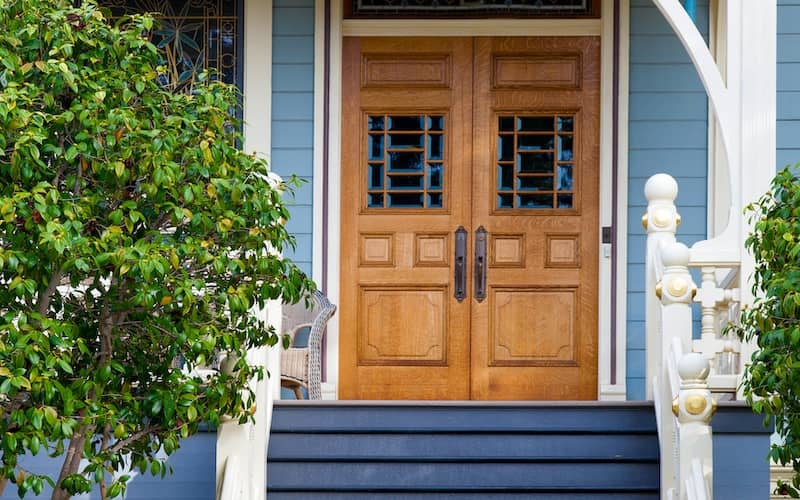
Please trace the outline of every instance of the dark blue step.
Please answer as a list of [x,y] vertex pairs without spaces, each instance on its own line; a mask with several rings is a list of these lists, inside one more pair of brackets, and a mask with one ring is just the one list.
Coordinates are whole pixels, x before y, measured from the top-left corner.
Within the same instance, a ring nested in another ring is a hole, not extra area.
[[269,500],[347,500],[351,499],[364,500],[377,498],[388,499],[437,500],[452,500],[456,499],[479,500],[506,500],[510,499],[551,500],[656,500],[660,498],[658,492],[616,492],[604,493],[598,492],[586,493],[564,492],[558,493],[524,492],[516,493],[469,492],[447,493],[423,492],[403,492],[401,496],[396,493],[366,492],[345,492],[341,493],[304,491],[300,492],[281,492],[269,492]]
[[282,402],[275,405],[268,457],[268,491],[271,499],[294,498],[439,498],[624,499],[658,499],[659,476],[657,431],[651,403],[592,403],[352,402]]

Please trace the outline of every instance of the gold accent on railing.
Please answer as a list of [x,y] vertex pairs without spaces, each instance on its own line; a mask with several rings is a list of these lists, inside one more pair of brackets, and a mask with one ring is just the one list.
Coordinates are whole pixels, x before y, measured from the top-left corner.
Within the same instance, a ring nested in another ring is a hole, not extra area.
[[648,218],[649,218],[647,213],[646,213],[642,216],[641,221],[641,223],[645,230],[649,229],[648,228]]
[[664,228],[669,226],[672,218],[671,214],[668,210],[664,209],[659,209],[654,212],[653,224],[657,227]]
[[717,400],[712,397],[711,400],[711,411],[709,417],[714,415],[716,412],[718,408],[718,404]]
[[675,218],[676,227],[679,227],[681,223],[682,219],[680,215],[676,213],[676,220]]
[[696,296],[698,291],[697,285],[695,284],[694,284],[692,286],[692,294],[691,296],[693,300]]
[[677,417],[679,416],[679,398],[677,397],[673,400],[672,405],[672,411],[676,418]]
[[662,297],[662,293],[663,289],[661,281],[656,284],[655,291],[656,295],[658,299],[661,299]]
[[685,397],[684,402],[687,412],[692,415],[698,415],[702,413],[706,410],[707,405],[707,401],[705,396],[698,394],[691,394]]
[[667,292],[674,297],[680,297],[684,295],[688,289],[689,284],[688,284],[687,280],[681,277],[674,277],[667,281]]

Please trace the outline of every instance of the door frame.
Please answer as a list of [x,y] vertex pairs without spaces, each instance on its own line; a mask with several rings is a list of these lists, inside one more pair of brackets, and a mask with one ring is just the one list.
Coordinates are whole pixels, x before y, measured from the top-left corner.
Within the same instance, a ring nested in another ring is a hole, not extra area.
[[[599,36],[601,40],[600,162],[599,225],[609,227],[615,214],[617,228],[616,272],[613,277],[610,245],[600,245],[598,288],[609,290],[616,281],[615,308],[613,312],[611,295],[598,293],[598,400],[624,400],[626,396],[626,322],[627,236],[628,58],[629,0],[604,0],[600,19],[514,19],[492,20],[344,20],[341,2],[334,0],[316,0],[315,43],[314,124],[314,181],[313,278],[324,286],[333,303],[339,303],[340,255],[339,249],[341,193],[341,129],[342,41],[345,36]],[[339,376],[339,328],[337,315],[329,322],[325,352],[326,360],[323,388],[323,399],[336,399]],[[616,112],[617,133],[616,214],[612,213],[612,179],[614,158],[611,131],[614,123],[613,70],[615,28],[618,39],[618,102]],[[615,27],[614,17],[615,2],[620,13],[619,22]],[[326,50],[329,56],[326,69]]]

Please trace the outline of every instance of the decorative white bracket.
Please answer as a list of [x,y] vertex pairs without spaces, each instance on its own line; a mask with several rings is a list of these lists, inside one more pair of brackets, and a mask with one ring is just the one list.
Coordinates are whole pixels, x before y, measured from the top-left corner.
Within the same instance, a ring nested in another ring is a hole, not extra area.
[[[744,257],[743,241],[746,230],[742,217],[742,209],[766,190],[775,172],[776,116],[776,34],[777,0],[719,0],[726,2],[726,40],[723,45],[727,47],[726,74],[722,74],[709,47],[679,0],[653,0],[686,49],[704,86],[716,118],[728,165],[731,204],[726,229],[715,238],[696,243],[692,249],[692,262],[713,265],[729,262],[739,262]],[[742,276],[749,276],[749,266],[744,266]]]

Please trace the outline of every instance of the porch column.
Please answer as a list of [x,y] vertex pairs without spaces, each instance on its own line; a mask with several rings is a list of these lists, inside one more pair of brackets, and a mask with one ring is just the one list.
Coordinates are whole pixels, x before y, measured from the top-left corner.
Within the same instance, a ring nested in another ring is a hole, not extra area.
[[[726,267],[740,266],[740,278],[741,301],[743,306],[752,302],[749,279],[754,269],[754,259],[744,250],[744,240],[750,228],[742,214],[744,207],[755,200],[769,188],[770,180],[775,176],[776,138],[777,0],[724,0],[726,17],[724,35],[727,49],[725,71],[721,72],[710,50],[679,0],[653,0],[687,50],[705,88],[721,134],[729,172],[730,205],[728,226],[717,237],[696,243],[691,250],[691,264]],[[747,362],[752,351],[742,345],[741,359]]]

